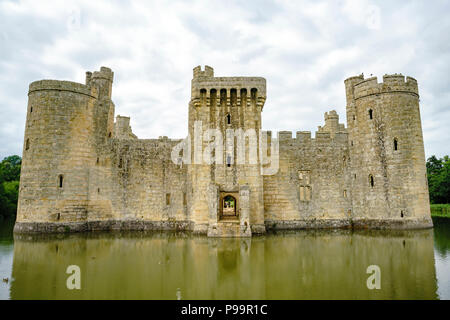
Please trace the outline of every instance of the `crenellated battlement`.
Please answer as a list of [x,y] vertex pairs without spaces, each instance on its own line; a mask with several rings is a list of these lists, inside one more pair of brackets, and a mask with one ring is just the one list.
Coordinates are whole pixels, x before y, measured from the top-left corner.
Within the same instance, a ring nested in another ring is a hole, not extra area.
[[353,77],[346,80],[346,84],[351,82],[353,85],[353,96],[355,100],[368,96],[376,94],[395,93],[410,93],[418,96],[418,83],[414,78],[410,77],[406,77],[400,74],[394,74],[390,75],[383,75],[383,82],[379,83],[377,77],[372,77],[354,82],[358,77]]
[[92,74],[92,80],[95,79],[102,79],[110,81],[113,81],[114,74],[110,68],[105,67],[101,67],[100,70],[101,71],[94,71]]
[[311,132],[309,131],[297,131],[296,134],[296,140],[301,144],[311,143]]
[[107,82],[106,88],[106,92],[110,94],[114,74],[109,67],[101,67],[100,71],[91,72],[87,70],[85,84],[70,81],[60,80],[51,80],[45,79],[32,82],[29,86],[29,90],[28,94],[38,91],[50,91],[48,90],[70,92],[89,96],[93,98],[98,99],[103,86],[105,86],[102,82]]
[[205,67],[203,71],[201,67],[202,66],[198,66],[193,69],[193,76],[194,78],[207,77],[214,77],[214,70],[212,67],[205,65]]
[[317,131],[315,134],[315,139],[314,139],[316,143],[322,143],[320,144],[327,143],[331,142],[331,133],[329,132],[321,132]]
[[287,141],[293,140],[292,139],[292,131],[279,131],[278,133],[278,137],[277,137],[280,142]]
[[332,111],[327,112],[326,111],[324,115],[325,121],[335,119],[339,120],[339,116],[335,110],[330,110]]
[[[337,132],[332,133],[327,131],[315,131],[315,136],[313,139],[310,131],[297,131],[294,138],[292,131],[279,131],[277,134],[277,139],[281,144],[292,143],[295,145],[322,144],[320,145],[335,143],[343,145],[347,145],[348,141],[348,134],[345,130]],[[267,130],[267,135],[271,137],[273,132]]]
[[364,76],[362,73],[361,75],[355,76],[350,77],[344,80],[344,83],[346,83],[359,82],[364,80]]

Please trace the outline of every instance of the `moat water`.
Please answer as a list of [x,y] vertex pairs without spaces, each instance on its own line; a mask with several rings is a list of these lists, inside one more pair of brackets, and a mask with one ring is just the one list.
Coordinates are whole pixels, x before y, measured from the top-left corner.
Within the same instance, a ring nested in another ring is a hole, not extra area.
[[[450,219],[434,219],[435,228],[430,230],[389,232],[383,231],[312,231],[278,232],[248,239],[213,239],[191,235],[187,233],[96,233],[50,236],[12,236],[12,221],[0,221],[0,278],[9,280],[0,282],[0,299],[450,299]],[[79,265],[81,289],[68,290],[66,282],[69,276],[66,272],[69,265]],[[368,289],[367,280],[373,274],[366,271],[370,265],[378,265],[380,273],[380,289]]]

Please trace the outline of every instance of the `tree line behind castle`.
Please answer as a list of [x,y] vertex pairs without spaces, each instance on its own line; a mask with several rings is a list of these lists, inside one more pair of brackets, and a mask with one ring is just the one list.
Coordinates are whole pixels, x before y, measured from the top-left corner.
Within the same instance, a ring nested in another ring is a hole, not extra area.
[[21,159],[18,155],[15,155],[4,158],[0,165],[0,217],[4,217],[13,216],[16,214],[18,197],[20,174],[21,164]]
[[[433,155],[429,157],[426,164],[430,198],[432,205],[432,212],[437,214],[442,213],[449,215],[450,201],[450,157],[446,156],[439,158]],[[21,157],[15,155],[4,158],[0,164],[0,217],[7,217],[16,215],[20,175],[21,161]],[[441,207],[439,204],[445,204]]]

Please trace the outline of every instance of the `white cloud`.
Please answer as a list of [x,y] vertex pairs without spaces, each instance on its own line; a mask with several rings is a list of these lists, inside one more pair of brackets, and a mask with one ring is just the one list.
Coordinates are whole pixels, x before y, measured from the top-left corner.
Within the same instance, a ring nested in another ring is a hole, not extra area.
[[343,11],[352,22],[358,25],[367,27],[369,29],[376,30],[380,29],[381,25],[381,12],[380,8],[369,0],[345,0],[344,2]]

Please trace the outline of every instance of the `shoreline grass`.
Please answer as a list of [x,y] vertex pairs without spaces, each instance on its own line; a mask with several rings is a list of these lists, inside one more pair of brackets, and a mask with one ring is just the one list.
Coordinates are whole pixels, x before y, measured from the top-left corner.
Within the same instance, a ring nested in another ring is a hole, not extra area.
[[450,204],[431,204],[430,206],[431,212],[431,216],[433,217],[450,218]]

